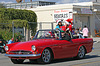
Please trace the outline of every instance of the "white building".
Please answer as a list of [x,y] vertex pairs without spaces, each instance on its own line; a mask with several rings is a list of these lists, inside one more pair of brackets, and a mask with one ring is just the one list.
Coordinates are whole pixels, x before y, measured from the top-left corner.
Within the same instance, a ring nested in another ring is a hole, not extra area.
[[[46,6],[41,6],[34,8],[27,9],[27,10],[31,10],[34,11],[37,15],[37,22],[56,22],[54,21],[58,18],[57,17],[60,19],[64,19],[73,18],[74,27],[77,28],[82,27],[83,29],[84,25],[87,25],[88,29],[89,27],[90,36],[95,36],[94,30],[96,30],[94,29],[98,30],[100,29],[99,24],[100,26],[100,3],[98,2],[81,2],[83,3],[79,3],[65,4],[61,4]],[[45,28],[49,29],[51,28],[51,24],[43,24],[42,27],[43,29],[47,29]],[[54,29],[56,25],[57,24],[54,24]],[[39,30],[39,27],[38,28]]]

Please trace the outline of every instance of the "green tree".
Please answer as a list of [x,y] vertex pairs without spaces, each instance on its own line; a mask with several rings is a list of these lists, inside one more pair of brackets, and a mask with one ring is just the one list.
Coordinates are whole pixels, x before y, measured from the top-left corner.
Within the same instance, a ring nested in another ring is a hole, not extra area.
[[33,34],[35,34],[37,25],[35,24],[30,23],[32,24],[27,23],[30,22],[37,22],[37,18],[36,14],[32,11],[28,10],[24,10],[14,9],[9,8],[9,9],[4,8],[0,8],[0,23],[9,23],[11,24],[0,24],[1,31],[0,32],[2,31],[2,33],[0,33],[1,36],[2,34],[2,37],[6,40],[7,40],[12,37],[12,24],[11,23],[14,22],[14,27],[18,28],[17,27],[23,28],[21,27],[26,27],[27,29],[31,29]]

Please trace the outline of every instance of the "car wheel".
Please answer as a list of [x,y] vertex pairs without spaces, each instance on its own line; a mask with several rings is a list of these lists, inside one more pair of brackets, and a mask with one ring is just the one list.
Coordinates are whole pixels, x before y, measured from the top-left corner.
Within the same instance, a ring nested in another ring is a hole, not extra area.
[[85,49],[82,45],[79,49],[77,57],[77,59],[81,59],[85,57]]
[[24,61],[24,59],[11,59],[11,61],[15,64],[22,64]]
[[50,50],[46,48],[47,49],[44,49],[42,53],[41,58],[37,59],[38,63],[50,63],[52,58],[52,55]]

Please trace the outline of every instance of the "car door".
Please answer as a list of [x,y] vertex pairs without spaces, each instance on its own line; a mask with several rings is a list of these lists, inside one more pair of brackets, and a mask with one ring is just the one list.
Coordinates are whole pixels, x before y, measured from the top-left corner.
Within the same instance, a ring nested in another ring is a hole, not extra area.
[[53,42],[54,46],[53,44],[52,48],[54,52],[55,58],[66,58],[75,56],[75,55],[77,51],[76,48],[77,50],[77,46],[74,42],[73,44],[73,40],[69,41],[65,40],[54,40]]
[[[73,43],[73,40],[68,41],[67,39],[62,39],[61,32],[59,34],[60,39],[58,40],[53,40],[52,43],[53,43],[52,50],[53,48],[55,58],[64,58],[71,57],[75,56],[75,55],[77,51],[77,47],[75,46],[78,46],[74,43],[75,41]],[[68,36],[67,34],[66,37]]]
[[61,40],[62,44],[61,42],[62,50],[63,57],[67,57],[65,58],[70,57],[72,57],[76,55],[77,51],[77,44],[75,44],[75,41],[73,39],[69,41],[65,40]]

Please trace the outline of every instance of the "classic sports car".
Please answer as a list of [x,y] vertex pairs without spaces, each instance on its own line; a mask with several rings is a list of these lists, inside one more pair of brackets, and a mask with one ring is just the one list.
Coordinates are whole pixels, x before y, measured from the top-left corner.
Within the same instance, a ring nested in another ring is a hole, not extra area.
[[[5,56],[8,56],[14,64],[23,63],[23,61],[26,59],[30,59],[28,60],[35,62],[33,61],[38,61],[40,63],[50,63],[51,61],[51,60],[55,59],[68,58],[75,57],[79,59],[81,59],[85,57],[85,53],[86,54],[92,51],[93,43],[93,39],[89,38],[84,38],[86,39],[80,38],[82,39],[76,38],[77,39],[70,38],[71,37],[67,34],[61,33],[60,31],[50,30],[39,30],[36,34],[33,40],[32,41],[22,42],[15,43],[9,44],[5,46],[6,53]],[[66,37],[67,37],[69,38],[67,39]],[[67,35],[65,36],[63,35]]]

